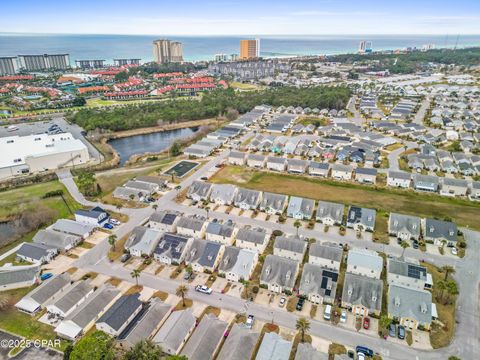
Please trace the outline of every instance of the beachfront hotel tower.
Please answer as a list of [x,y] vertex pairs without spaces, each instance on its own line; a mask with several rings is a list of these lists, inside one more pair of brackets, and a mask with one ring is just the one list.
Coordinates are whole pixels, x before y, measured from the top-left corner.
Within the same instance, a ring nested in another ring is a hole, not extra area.
[[247,60],[259,58],[260,52],[260,42],[259,38],[254,40],[240,40],[240,60]]
[[153,43],[153,53],[155,62],[160,64],[163,63],[174,63],[183,62],[183,48],[182,43],[164,39],[159,40],[155,40]]

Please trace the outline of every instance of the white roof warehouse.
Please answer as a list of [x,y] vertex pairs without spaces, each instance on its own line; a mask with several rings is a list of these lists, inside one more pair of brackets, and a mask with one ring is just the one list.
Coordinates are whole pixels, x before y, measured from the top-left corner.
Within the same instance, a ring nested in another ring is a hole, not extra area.
[[86,145],[80,140],[73,137],[71,133],[63,133],[54,135],[42,134],[38,134],[23,136],[13,136],[0,138],[0,171],[0,180],[24,174],[40,172],[50,170],[54,170],[62,167],[83,164],[89,161],[89,154]]

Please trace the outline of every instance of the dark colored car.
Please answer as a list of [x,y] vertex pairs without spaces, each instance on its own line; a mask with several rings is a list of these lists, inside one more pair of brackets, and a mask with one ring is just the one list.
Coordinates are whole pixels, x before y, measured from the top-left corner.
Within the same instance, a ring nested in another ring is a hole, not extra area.
[[296,310],[301,311],[303,308],[304,302],[305,304],[305,299],[302,297],[300,297],[296,305]]
[[123,264],[124,263],[130,259],[131,257],[132,256],[128,253],[126,253],[122,255],[120,260]]
[[373,357],[374,353],[370,348],[363,346],[357,346],[356,348],[356,352],[359,353],[361,353],[367,356],[372,357]]
[[398,338],[402,340],[405,339],[405,330],[404,326],[399,325],[397,329],[397,332]]
[[393,338],[396,337],[397,329],[396,330],[396,325],[394,324],[390,324],[388,330],[389,332],[389,336]]

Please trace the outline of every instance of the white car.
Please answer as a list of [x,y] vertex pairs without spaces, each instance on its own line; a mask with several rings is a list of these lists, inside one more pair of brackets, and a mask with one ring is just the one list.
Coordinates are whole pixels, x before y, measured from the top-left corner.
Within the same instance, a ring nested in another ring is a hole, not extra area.
[[358,352],[357,355],[357,360],[364,360],[366,359],[364,354],[360,352]]
[[451,249],[451,253],[456,256],[457,254],[458,256],[458,252],[456,247],[452,247]]
[[254,320],[254,315],[248,315],[245,325],[247,328],[251,329],[253,328]]
[[284,306],[286,302],[286,298],[284,297],[282,297],[279,302],[279,306],[282,307]]
[[197,285],[195,288],[196,291],[199,292],[206,294],[211,294],[213,290],[208,287],[204,285]]
[[346,310],[342,310],[340,320],[341,323],[345,323],[347,319],[347,315]]
[[121,222],[115,219],[111,218],[110,220],[109,218],[109,223],[113,225],[117,226],[121,224]]

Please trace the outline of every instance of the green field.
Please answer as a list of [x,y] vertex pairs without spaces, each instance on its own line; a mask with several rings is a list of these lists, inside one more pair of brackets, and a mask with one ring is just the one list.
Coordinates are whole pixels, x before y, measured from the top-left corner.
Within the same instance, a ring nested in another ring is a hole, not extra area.
[[468,226],[475,229],[480,230],[480,204],[466,200],[443,197],[432,194],[418,193],[411,190],[400,190],[383,187],[378,187],[316,179],[314,178],[257,171],[237,166],[227,166],[217,173],[210,181],[216,183],[227,183],[246,188],[310,198],[318,200],[330,201],[376,209],[385,213],[395,212],[423,217],[433,217],[441,219],[448,217],[452,218],[459,226]]

